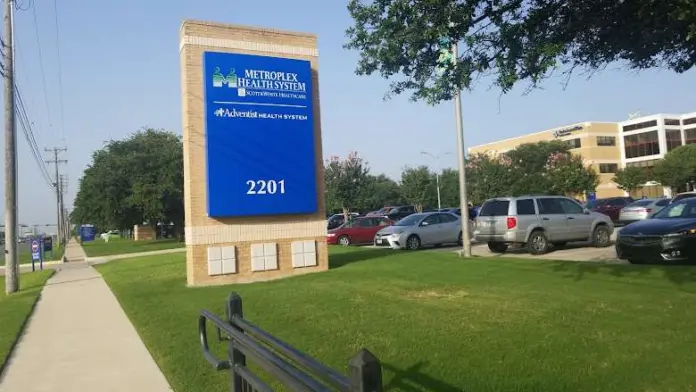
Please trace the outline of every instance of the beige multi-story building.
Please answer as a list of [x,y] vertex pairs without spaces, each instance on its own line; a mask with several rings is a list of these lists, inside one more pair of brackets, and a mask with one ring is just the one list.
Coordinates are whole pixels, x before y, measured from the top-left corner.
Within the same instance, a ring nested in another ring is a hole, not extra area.
[[[472,147],[468,149],[469,154],[480,153],[499,154],[513,149],[522,144],[542,141],[563,140],[570,144],[572,153],[579,154],[599,175],[600,183],[596,190],[596,198],[628,195],[611,180],[619,169],[632,166],[643,167],[649,170],[672,149],[685,144],[696,143],[696,112],[681,115],[659,114],[634,118],[619,122],[582,122]],[[640,190],[631,196],[638,197],[644,196],[655,197],[671,194],[673,191],[651,180]]]

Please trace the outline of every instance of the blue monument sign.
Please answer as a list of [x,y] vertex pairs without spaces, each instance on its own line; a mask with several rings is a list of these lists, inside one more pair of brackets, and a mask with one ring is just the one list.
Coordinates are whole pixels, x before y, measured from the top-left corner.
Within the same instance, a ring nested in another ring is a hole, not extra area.
[[233,53],[203,52],[207,167],[207,215],[216,218],[228,217],[316,213],[318,209],[317,194],[313,105],[312,92],[312,75],[309,61]]
[[96,236],[96,229],[93,225],[89,224],[85,224],[80,226],[80,238],[82,242],[85,242],[94,241]]

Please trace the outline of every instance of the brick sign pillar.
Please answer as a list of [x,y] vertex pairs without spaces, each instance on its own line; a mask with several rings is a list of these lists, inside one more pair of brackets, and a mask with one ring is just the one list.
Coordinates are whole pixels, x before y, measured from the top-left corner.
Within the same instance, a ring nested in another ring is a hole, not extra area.
[[192,286],[252,282],[326,270],[328,266],[324,196],[321,131],[319,106],[317,37],[313,35],[250,27],[187,21],[181,26],[180,39],[184,164],[185,232],[187,255],[187,283]]

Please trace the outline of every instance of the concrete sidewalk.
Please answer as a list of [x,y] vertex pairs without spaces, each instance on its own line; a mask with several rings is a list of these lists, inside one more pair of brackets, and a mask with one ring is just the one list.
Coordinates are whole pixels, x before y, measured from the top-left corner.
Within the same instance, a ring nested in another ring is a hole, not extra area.
[[[84,261],[60,265],[55,275],[48,281],[35,310],[0,380],[0,392],[88,391],[159,392],[171,391],[169,385],[112,293],[100,275]],[[69,244],[66,250],[66,257],[84,258],[84,253],[78,244]]]

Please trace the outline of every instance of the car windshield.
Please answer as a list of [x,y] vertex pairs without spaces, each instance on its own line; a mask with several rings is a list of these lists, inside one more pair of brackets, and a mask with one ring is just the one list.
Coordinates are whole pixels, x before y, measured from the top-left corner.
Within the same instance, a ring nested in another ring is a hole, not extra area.
[[386,215],[389,211],[392,208],[390,207],[385,207],[375,212],[376,215]]
[[653,203],[655,201],[653,200],[648,199],[644,199],[632,203],[627,206],[627,208],[638,207],[644,207],[649,205]]
[[680,201],[675,202],[666,207],[653,216],[654,219],[688,218],[696,218],[696,199],[692,198],[688,198]]
[[420,214],[413,214],[400,220],[393,225],[397,226],[414,226],[426,215]]

